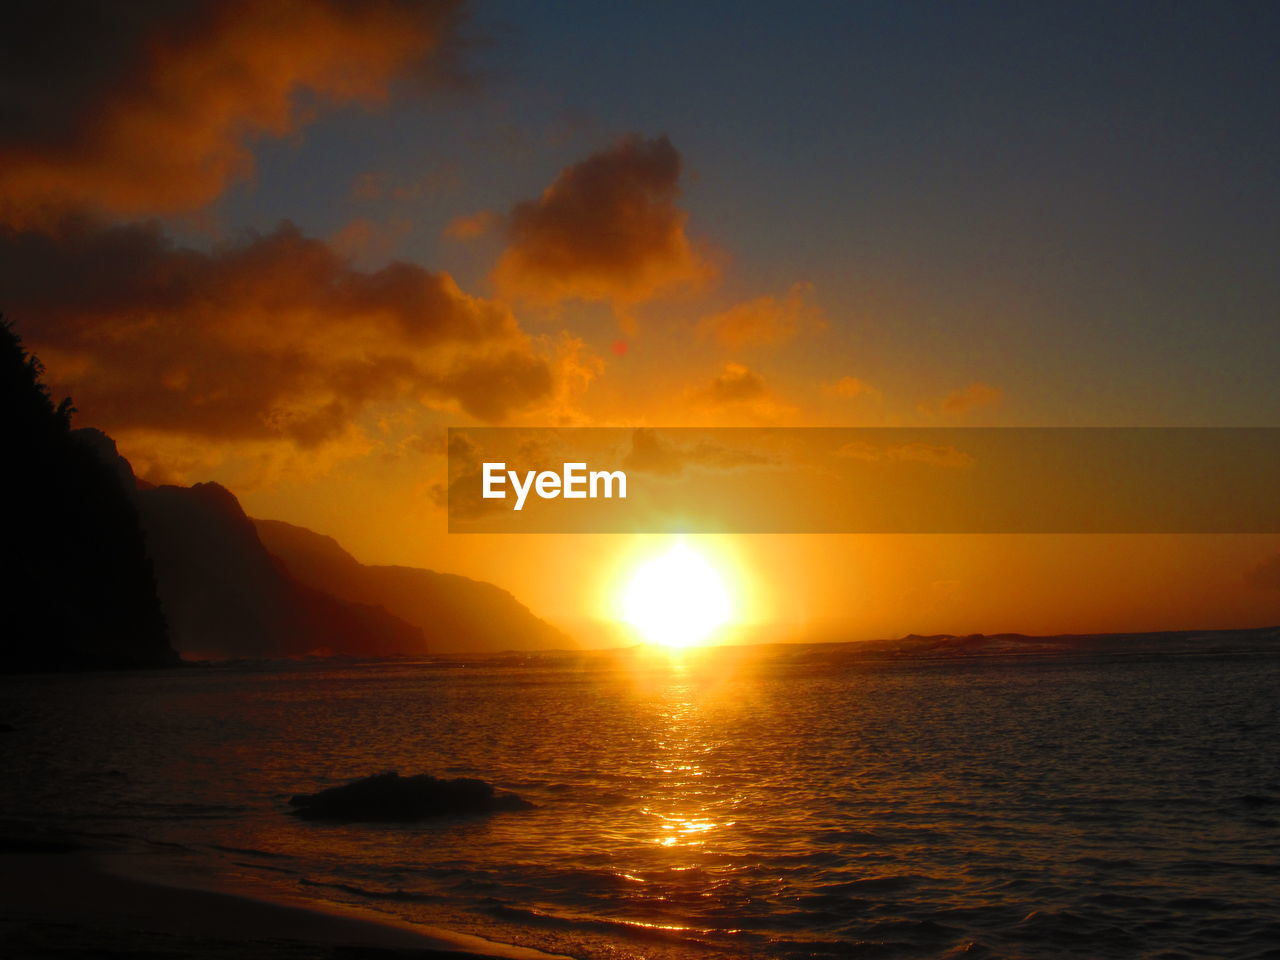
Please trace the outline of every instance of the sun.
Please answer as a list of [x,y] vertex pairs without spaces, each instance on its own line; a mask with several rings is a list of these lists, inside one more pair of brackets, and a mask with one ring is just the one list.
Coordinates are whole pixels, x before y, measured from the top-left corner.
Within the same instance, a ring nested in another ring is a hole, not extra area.
[[629,580],[621,598],[621,618],[630,625],[649,643],[676,648],[682,648],[700,645],[733,617],[733,604],[724,580],[706,557],[682,541],[666,552],[640,565]]

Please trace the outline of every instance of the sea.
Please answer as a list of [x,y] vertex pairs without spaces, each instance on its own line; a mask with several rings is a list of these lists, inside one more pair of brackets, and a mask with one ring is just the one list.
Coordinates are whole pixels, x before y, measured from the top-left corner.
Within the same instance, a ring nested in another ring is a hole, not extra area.
[[[866,661],[839,644],[676,651],[652,649],[386,661],[240,663],[145,672],[4,678],[0,683],[1,815],[8,820],[112,841],[135,869],[177,881],[256,891],[292,902],[336,904],[588,960],[636,958],[1280,958],[1280,655],[997,657],[932,661]],[[412,823],[328,823],[292,817],[288,797],[387,770],[486,780],[533,802],[531,810]]]

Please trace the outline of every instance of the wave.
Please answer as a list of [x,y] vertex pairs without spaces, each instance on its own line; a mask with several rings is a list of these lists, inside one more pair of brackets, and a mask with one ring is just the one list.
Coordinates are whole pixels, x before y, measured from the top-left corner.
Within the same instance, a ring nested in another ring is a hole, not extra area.
[[279,853],[259,849],[234,846],[214,843],[209,845],[211,848],[225,852],[258,857],[276,859],[285,859],[286,855]]
[[299,885],[311,887],[337,890],[371,900],[417,903],[431,903],[438,902],[443,898],[434,895],[397,889],[376,889],[364,887],[349,883],[336,881],[321,881],[303,877],[298,880]]

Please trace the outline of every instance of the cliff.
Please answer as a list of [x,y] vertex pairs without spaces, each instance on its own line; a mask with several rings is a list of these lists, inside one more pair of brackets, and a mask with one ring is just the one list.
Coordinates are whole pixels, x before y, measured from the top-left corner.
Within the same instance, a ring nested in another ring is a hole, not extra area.
[[430,649],[436,652],[479,652],[563,648],[572,644],[565,635],[537,617],[508,592],[492,584],[460,576],[411,567],[361,564],[332,538],[301,527],[274,520],[254,520],[265,547],[302,583],[350,602],[379,606],[422,630]]
[[161,666],[177,662],[167,636],[151,564],[133,501],[119,474],[99,457],[95,437],[71,429],[72,408],[68,399],[55,406],[40,379],[43,368],[8,325],[0,320],[0,442],[7,460],[0,474],[0,500],[6,511],[0,554],[5,572],[0,578],[0,609],[4,610],[5,628],[0,637],[0,672],[17,672]]
[[348,602],[299,582],[268,552],[235,496],[216,483],[200,483],[190,487],[166,486],[137,490],[137,500],[157,572],[160,595],[176,647],[191,657],[263,657],[336,654],[364,656],[410,655],[425,652],[422,631],[375,606]]

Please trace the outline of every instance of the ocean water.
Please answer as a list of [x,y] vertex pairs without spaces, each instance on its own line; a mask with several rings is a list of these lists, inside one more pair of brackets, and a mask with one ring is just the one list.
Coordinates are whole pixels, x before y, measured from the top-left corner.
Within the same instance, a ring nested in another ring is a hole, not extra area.
[[[662,653],[558,654],[420,663],[269,664],[132,674],[5,679],[0,685],[5,775],[0,782],[0,815],[123,839],[152,868],[364,908],[582,958],[1280,957],[1280,657],[1272,655],[1154,659],[993,659],[970,662],[857,663],[840,646]],[[288,796],[388,769],[487,779],[538,804],[530,811],[416,824],[340,825],[299,821],[288,814]]]

